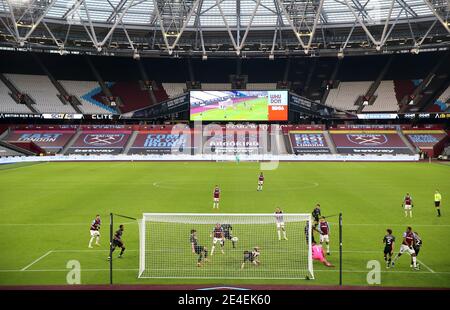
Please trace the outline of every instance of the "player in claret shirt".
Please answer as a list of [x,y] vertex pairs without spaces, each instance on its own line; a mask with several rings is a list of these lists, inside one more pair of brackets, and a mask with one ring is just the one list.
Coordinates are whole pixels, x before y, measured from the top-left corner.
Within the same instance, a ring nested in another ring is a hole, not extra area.
[[384,259],[386,262],[386,268],[390,268],[391,263],[392,261],[392,257],[394,250],[395,236],[392,235],[392,231],[391,229],[387,229],[386,232],[388,233],[384,236],[383,241],[384,245],[385,243],[384,254]]
[[318,230],[320,234],[320,245],[322,245],[324,241],[326,244],[327,251],[327,255],[330,255],[329,236],[329,234],[330,230],[329,225],[325,218],[325,217],[322,216],[320,219],[319,225],[318,226]]
[[224,253],[223,247],[224,245],[224,232],[222,226],[221,228],[221,224],[217,223],[213,230],[211,234],[211,236],[213,239],[213,245],[211,251],[211,256],[214,254],[216,242],[217,244],[218,242],[221,247],[221,251],[223,255]]
[[394,267],[396,262],[401,255],[406,252],[410,254],[412,258],[412,264],[415,270],[419,270],[417,263],[416,254],[414,248],[413,249],[414,243],[414,234],[411,227],[407,227],[406,231],[403,235],[403,241],[401,245],[399,253],[398,253],[394,259],[391,264],[392,267]]
[[257,191],[261,191],[263,190],[264,176],[262,172],[261,172],[258,178],[258,184]]
[[213,209],[219,209],[219,205],[220,195],[221,193],[220,188],[216,185],[213,192],[213,201],[214,201],[213,205]]
[[412,213],[413,203],[412,198],[408,192],[404,198],[404,200],[402,206],[404,207],[405,217],[407,217],[409,212],[409,214],[412,219]]
[[99,242],[100,234],[99,229],[100,231],[101,221],[100,216],[97,214],[95,218],[92,222],[90,228],[90,234],[91,236],[88,247],[91,248],[92,248],[92,243],[95,238],[96,240],[96,241],[95,245],[100,246]]

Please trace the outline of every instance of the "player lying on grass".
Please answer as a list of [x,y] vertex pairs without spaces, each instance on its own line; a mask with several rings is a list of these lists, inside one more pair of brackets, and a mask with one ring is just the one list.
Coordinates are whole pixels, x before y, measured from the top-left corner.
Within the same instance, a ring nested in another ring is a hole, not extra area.
[[278,206],[275,211],[275,215],[276,223],[277,230],[278,240],[281,240],[281,231],[283,234],[283,238],[286,240],[288,240],[286,235],[286,231],[285,226],[283,212]]
[[221,247],[221,251],[223,255],[224,253],[223,247],[224,245],[224,234],[223,229],[219,223],[217,223],[212,232],[210,236],[211,237],[213,238],[213,244],[211,252],[211,257],[214,253],[216,244],[217,244],[218,242]]
[[245,267],[245,263],[248,262],[249,262],[256,266],[259,266],[260,264],[259,258],[260,254],[260,248],[258,247],[253,247],[255,248],[251,251],[244,251],[244,255],[243,262],[241,265],[241,269],[243,269]]
[[320,219],[318,227],[318,230],[320,234],[320,245],[324,245],[323,244],[324,241],[326,244],[327,251],[327,255],[330,255],[329,235],[329,231],[330,231],[329,225],[324,216],[323,215]]
[[386,232],[388,233],[384,236],[383,241],[384,245],[385,243],[384,252],[384,259],[386,263],[386,268],[390,268],[391,263],[394,250],[395,236],[392,235],[392,231],[391,229],[387,229]]
[[392,267],[394,267],[396,262],[401,255],[406,252],[410,254],[412,259],[412,266],[415,270],[419,270],[417,263],[416,255],[415,251],[413,247],[414,241],[414,234],[411,227],[407,227],[406,231],[403,235],[403,240],[400,249],[399,253],[397,254],[391,264]]
[[202,262],[207,261],[208,253],[208,252],[207,248],[198,244],[198,240],[195,228],[191,230],[190,238],[192,253],[197,254],[198,256],[197,265],[199,268],[202,264]]
[[121,251],[118,257],[121,258],[122,258],[125,248],[124,244],[122,240],[122,236],[124,229],[124,225],[120,225],[118,230],[115,233],[111,246],[109,259],[111,259],[112,254],[114,251],[116,247],[122,248],[121,249]]
[[258,178],[258,184],[257,191],[261,191],[263,190],[264,178],[263,172],[261,172]]
[[325,257],[325,254],[323,249],[321,245],[318,245],[314,242],[312,242],[312,259],[315,260],[322,262],[325,266],[330,267],[335,267],[330,262],[329,263]]
[[232,243],[233,248],[235,248],[235,246],[237,238],[233,237],[232,234],[232,225],[228,224],[222,224],[221,226],[223,230],[224,235],[223,244],[225,241],[225,239],[230,240]]
[[95,218],[92,222],[90,228],[90,234],[91,236],[88,247],[91,248],[92,248],[92,243],[94,239],[96,240],[95,245],[100,246],[99,242],[100,234],[99,230],[100,230],[101,223],[100,216],[97,214]]

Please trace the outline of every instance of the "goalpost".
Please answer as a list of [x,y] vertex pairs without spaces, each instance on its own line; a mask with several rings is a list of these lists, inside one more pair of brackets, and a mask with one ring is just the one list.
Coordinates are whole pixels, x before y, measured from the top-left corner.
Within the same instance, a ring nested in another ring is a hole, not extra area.
[[[139,225],[140,237],[139,278],[185,278],[224,279],[314,279],[311,248],[312,222],[310,214],[283,214],[287,240],[279,240],[276,221],[274,214],[219,214],[171,213],[144,213]],[[193,253],[190,238],[191,230],[195,230],[199,245],[206,247],[208,252],[207,261],[202,261],[200,266],[196,265],[200,255]],[[225,233],[225,240],[222,246],[220,241],[215,244],[214,256],[210,254],[213,244],[212,232],[216,224],[221,224],[226,228],[231,226],[230,234]],[[247,260],[241,269],[244,260],[244,251],[252,251],[256,247],[260,248],[259,265],[254,264]]]

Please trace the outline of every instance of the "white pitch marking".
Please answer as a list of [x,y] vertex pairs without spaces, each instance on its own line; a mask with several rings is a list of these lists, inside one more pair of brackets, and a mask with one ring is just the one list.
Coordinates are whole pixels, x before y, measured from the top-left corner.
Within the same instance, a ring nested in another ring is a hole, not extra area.
[[418,259],[417,260],[417,261],[432,273],[436,273],[436,272],[426,265],[421,261]]
[[35,260],[31,263],[20,270],[21,271],[25,271],[30,267],[47,256],[53,252],[53,250],[51,250],[49,251],[37,259]]

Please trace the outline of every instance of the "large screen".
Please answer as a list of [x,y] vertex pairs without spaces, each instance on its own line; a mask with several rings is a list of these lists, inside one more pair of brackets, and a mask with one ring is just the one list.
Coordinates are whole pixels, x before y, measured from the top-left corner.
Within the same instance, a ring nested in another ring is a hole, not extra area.
[[288,117],[288,91],[249,91],[236,90],[232,91],[190,91],[190,121],[282,121],[286,121]]

